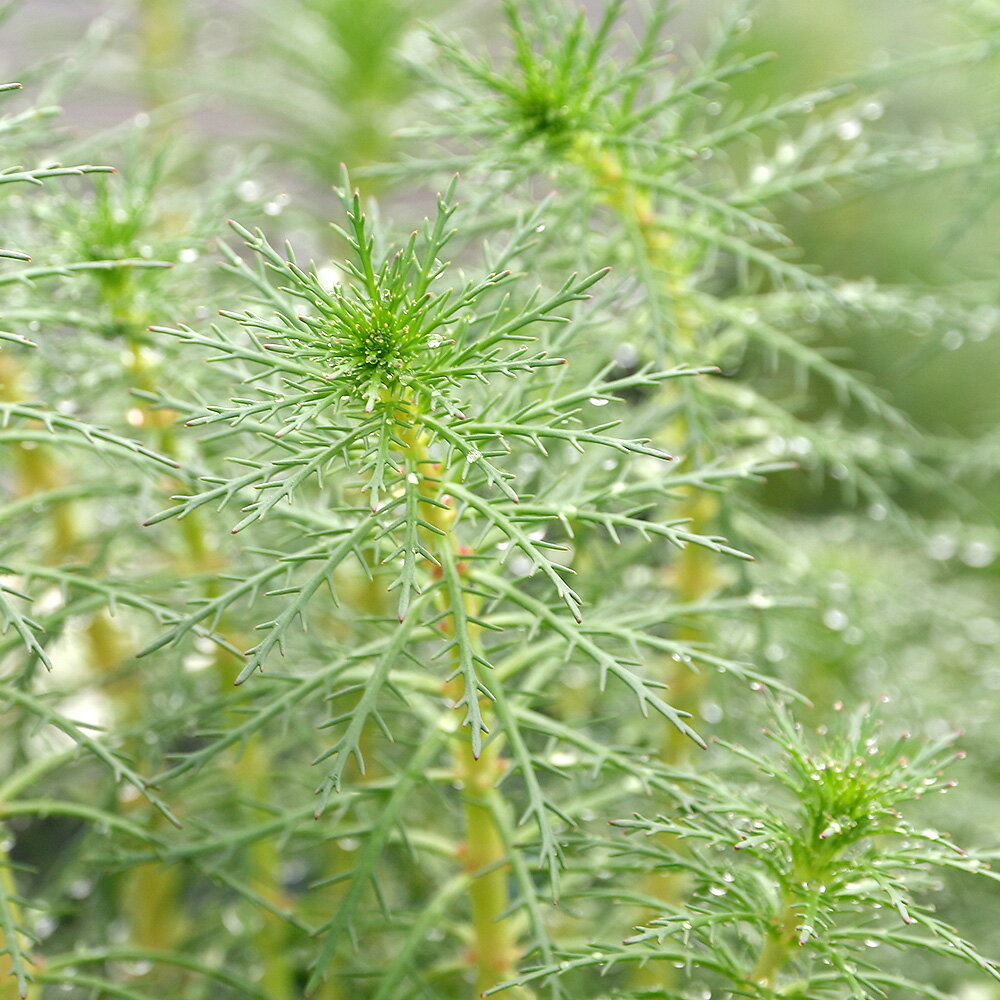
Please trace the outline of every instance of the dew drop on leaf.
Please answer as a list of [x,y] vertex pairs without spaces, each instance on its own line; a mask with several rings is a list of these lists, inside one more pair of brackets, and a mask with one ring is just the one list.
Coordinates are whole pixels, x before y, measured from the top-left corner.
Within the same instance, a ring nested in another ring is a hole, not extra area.
[[847,119],[839,124],[836,129],[838,137],[844,141],[853,141],[860,137],[863,129],[861,122],[856,119]]

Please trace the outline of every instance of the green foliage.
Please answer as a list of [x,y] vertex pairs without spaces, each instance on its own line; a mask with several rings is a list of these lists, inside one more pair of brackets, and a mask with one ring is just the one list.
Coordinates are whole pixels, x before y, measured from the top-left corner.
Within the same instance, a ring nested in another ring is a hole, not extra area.
[[[341,167],[331,238],[321,190],[266,196],[260,229],[256,198],[286,180],[219,168],[222,159],[162,112],[73,146],[47,128],[51,108],[11,114],[0,125],[20,166],[0,175],[19,194],[5,203],[0,415],[0,798],[0,999],[66,997],[442,998],[943,998],[998,983],[993,850],[964,850],[951,841],[988,842],[992,813],[939,806],[958,753],[946,732],[964,721],[978,798],[993,804],[991,717],[954,689],[995,687],[995,528],[985,510],[996,432],[968,445],[939,421],[930,429],[849,346],[877,342],[909,380],[959,346],[987,343],[998,319],[987,292],[936,272],[936,288],[881,283],[805,260],[790,234],[835,205],[996,171],[993,149],[971,136],[917,136],[894,123],[890,98],[858,89],[874,79],[901,87],[953,66],[988,68],[997,48],[991,4],[962,8],[962,38],[803,94],[740,97],[765,86],[769,57],[755,48],[750,4],[733,4],[693,50],[671,5],[609,1],[592,13],[552,0],[486,4],[506,35],[471,43],[429,26],[435,55],[421,54],[410,3],[283,0],[244,19],[254,79],[234,82],[285,123],[282,156],[328,182],[341,155],[358,165],[359,191]],[[140,88],[157,107],[179,96],[181,40],[208,47],[209,14],[142,4]],[[407,120],[405,156],[373,169],[395,122]],[[379,211],[367,186],[396,185]],[[59,166],[84,157],[120,164],[111,168]]]
[[[240,35],[269,66],[261,73],[261,63],[235,62],[235,75],[221,82],[232,91],[234,101],[250,106],[257,115],[263,110],[274,134],[274,152],[281,160],[300,165],[323,185],[338,181],[340,163],[367,164],[379,161],[388,151],[401,108],[420,85],[417,68],[426,47],[423,20],[449,9],[449,0],[418,4],[410,0],[369,0],[361,6],[348,0],[290,0],[264,5],[244,0],[240,12]],[[260,47],[260,38],[270,38],[268,46]]]
[[691,790],[691,798],[675,811],[651,819],[641,815],[613,822],[629,834],[629,843],[591,846],[610,850],[616,885],[649,869],[678,874],[689,890],[682,902],[665,908],[620,946],[613,942],[588,953],[566,952],[558,965],[531,971],[521,982],[539,981],[571,969],[600,968],[615,981],[615,970],[637,962],[677,963],[703,987],[741,996],[772,996],[780,976],[782,997],[879,996],[894,988],[912,996],[941,996],[933,986],[886,969],[878,960],[879,948],[956,955],[998,980],[1000,969],[919,900],[942,871],[953,870],[995,878],[985,857],[963,851],[935,829],[914,827],[898,810],[905,804],[952,788],[936,761],[951,741],[907,750],[912,740],[905,734],[884,747],[875,718],[864,708],[835,722],[835,731],[811,742],[783,708],[776,706],[777,730],[764,732],[774,744],[774,753],[726,747],[751,765],[745,773],[725,767],[725,780],[701,780]]

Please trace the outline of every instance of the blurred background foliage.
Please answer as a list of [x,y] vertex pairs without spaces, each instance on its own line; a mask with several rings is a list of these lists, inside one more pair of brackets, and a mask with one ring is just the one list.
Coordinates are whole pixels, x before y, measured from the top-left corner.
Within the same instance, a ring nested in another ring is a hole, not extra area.
[[[266,148],[271,171],[243,188],[244,194],[270,184],[269,211],[277,214],[290,199],[310,212],[329,205],[340,162],[361,165],[395,159],[402,145],[393,137],[413,113],[435,57],[426,26],[487,40],[500,36],[499,8],[479,0],[365,0],[219,0],[194,5],[183,0],[33,1],[10,4],[0,46],[5,75],[37,76],[65,109],[62,126],[79,135],[124,122],[130,114],[153,114],[158,127],[172,130],[175,158],[193,157],[202,171],[220,155],[245,157]],[[820,4],[797,0],[764,0],[748,27],[745,49],[775,56],[731,84],[731,100],[749,105],[843,80],[871,97],[866,120],[844,130],[843,143],[870,143],[883,134],[909,134],[916,149],[927,135],[969,146],[968,165],[941,171],[928,161],[926,179],[880,185],[824,207],[811,197],[800,212],[785,206],[780,220],[801,250],[801,257],[849,279],[937,286],[962,282],[982,300],[989,330],[1000,241],[1000,170],[980,162],[1000,145],[1000,78],[995,60],[963,61],[971,48],[1000,45],[1000,6],[988,0],[833,0]],[[995,382],[1000,345],[974,329],[922,346],[920,365],[912,363],[918,322],[903,330],[830,330],[830,347],[850,350],[858,365],[923,427],[941,435],[979,436],[997,427],[1000,404]],[[679,5],[677,51],[684,52],[707,36],[723,2]],[[997,483],[980,481],[974,489],[987,508],[995,508]],[[932,515],[933,500],[913,497],[914,506]],[[781,504],[785,482],[770,499]]]

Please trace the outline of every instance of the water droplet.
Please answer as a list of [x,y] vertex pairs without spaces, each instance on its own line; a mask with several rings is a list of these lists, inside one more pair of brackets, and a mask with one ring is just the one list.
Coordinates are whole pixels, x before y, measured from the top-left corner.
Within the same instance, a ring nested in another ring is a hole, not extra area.
[[794,162],[798,155],[795,145],[789,142],[783,142],[778,147],[776,151],[775,157],[778,162],[786,165]]
[[987,617],[979,617],[969,622],[967,630],[970,639],[979,645],[990,646],[1000,645],[1000,623]]
[[886,519],[888,511],[884,505],[879,503],[874,503],[869,506],[867,513],[872,520],[878,521],[882,521]]
[[87,898],[93,890],[93,882],[87,879],[81,878],[73,881],[68,888],[68,893],[71,898],[75,900],[82,900]]
[[722,720],[724,714],[721,706],[714,702],[706,702],[701,709],[701,715],[705,722],[714,725],[718,723]]
[[595,397],[589,398],[589,403],[594,406],[599,407],[603,406],[608,405],[609,401],[607,398]]
[[963,547],[961,558],[966,565],[973,568],[984,568],[988,566],[994,561],[996,554],[994,547],[986,541],[973,541]]
[[199,252],[196,248],[188,247],[179,251],[178,256],[178,261],[181,263],[194,263],[199,257]]
[[839,124],[836,129],[837,136],[844,141],[853,141],[861,136],[863,128],[861,122],[856,119],[847,119]]
[[945,561],[953,557],[957,551],[957,541],[953,536],[939,533],[933,536],[928,543],[927,550],[929,557],[937,561]]
[[826,627],[834,631],[842,631],[849,625],[849,618],[845,612],[836,608],[830,608],[825,611],[823,615],[823,622]]
[[964,336],[958,329],[950,329],[942,336],[941,343],[946,350],[953,351],[960,349],[963,345],[965,340]]

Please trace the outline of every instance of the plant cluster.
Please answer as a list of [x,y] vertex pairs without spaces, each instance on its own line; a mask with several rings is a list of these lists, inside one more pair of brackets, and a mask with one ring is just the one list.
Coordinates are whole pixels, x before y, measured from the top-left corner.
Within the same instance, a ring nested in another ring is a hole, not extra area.
[[[657,1],[639,17],[626,0],[607,0],[595,16],[551,0],[503,0],[504,49],[490,54],[435,29],[419,66],[408,4],[381,1],[357,21],[343,0],[285,0],[268,13],[279,64],[309,96],[271,109],[309,128],[292,158],[328,181],[331,148],[350,148],[363,169],[339,172],[338,216],[329,232],[277,199],[255,204],[266,182],[209,169],[171,106],[182,39],[199,45],[196,20],[146,1],[138,22],[151,118],[84,145],[116,151],[122,171],[49,162],[0,175],[46,189],[8,202],[3,349],[0,580],[0,748],[0,998],[393,997],[941,998],[1000,978],[1000,967],[971,942],[984,929],[951,905],[959,883],[987,909],[997,900],[991,853],[954,846],[938,801],[959,753],[904,678],[947,696],[943,668],[960,658],[971,684],[992,677],[990,595],[979,580],[922,582],[957,552],[975,570],[989,566],[990,525],[971,516],[978,488],[944,433],[931,433],[831,346],[874,335],[919,337],[911,366],[951,351],[956,329],[986,341],[999,318],[978,287],[911,288],[839,277],[798,259],[787,216],[869,190],[997,169],[988,143],[882,134],[883,100],[861,90],[864,74],[791,98],[743,104],[738,88],[760,71],[749,5],[736,5],[694,56],[678,57],[672,8]],[[373,168],[388,135],[327,101],[330,80],[351,81],[394,121],[410,78],[417,93],[399,157]],[[951,65],[988,66],[1000,41],[995,22],[976,21],[975,36],[883,70],[900,82]],[[60,140],[32,108],[0,122],[24,163]],[[387,221],[365,191],[376,182],[407,193],[393,213],[432,212],[413,232]],[[394,74],[370,89],[359,35]],[[948,615],[928,593],[947,593],[967,626],[957,647]],[[812,498],[809,513],[775,501],[776,482]],[[890,687],[895,703],[865,707]]]

